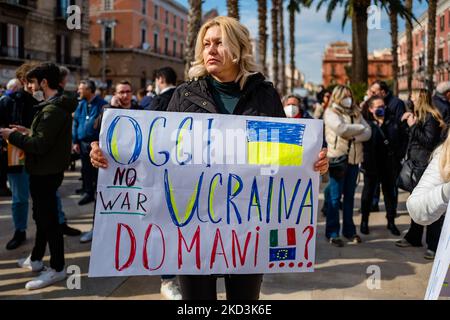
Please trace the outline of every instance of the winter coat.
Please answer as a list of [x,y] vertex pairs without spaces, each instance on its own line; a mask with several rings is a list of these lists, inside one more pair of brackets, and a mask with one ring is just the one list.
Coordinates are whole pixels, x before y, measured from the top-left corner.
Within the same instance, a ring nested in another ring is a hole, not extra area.
[[325,131],[325,136],[328,147],[328,157],[331,158],[339,157],[345,155],[349,156],[348,162],[355,165],[360,164],[363,160],[363,147],[362,142],[369,140],[371,136],[371,130],[368,124],[360,114],[356,117],[352,117],[344,113],[338,113],[334,110],[339,107],[333,104],[332,106],[327,108],[324,113]]
[[147,110],[158,111],[166,111],[170,101],[175,91],[175,87],[170,89],[154,97],[151,103],[149,108],[145,109]]
[[429,225],[438,220],[442,215],[446,213],[450,196],[450,182],[445,183],[441,176],[439,167],[440,159],[442,155],[442,147],[436,150],[431,162],[430,162],[427,167],[419,182],[407,200],[406,205],[411,218],[417,223],[423,225]]
[[[257,73],[248,77],[245,84],[240,98],[232,114],[239,115],[256,116],[279,117],[285,118],[286,116],[279,95],[270,82],[267,82],[262,74]],[[204,78],[189,81],[177,87],[166,111],[200,113],[220,113],[220,109],[214,101],[208,83]]]
[[395,151],[395,157],[397,162],[400,163],[405,156],[408,143],[408,133],[407,126],[401,119],[406,110],[404,102],[398,98],[394,96],[389,92],[387,96],[384,99],[386,107],[385,121],[386,125],[386,134],[388,139],[391,143],[393,148]]
[[439,122],[430,114],[427,114],[424,123],[417,123],[410,128],[410,144],[408,150],[408,156],[412,161],[415,166],[420,167],[426,167],[430,161],[430,157],[435,148],[442,142],[442,130],[439,126]]
[[41,103],[34,107],[37,111],[31,126],[31,135],[29,136],[16,132],[10,133],[9,140],[10,143],[25,151],[25,166],[28,172],[32,175],[47,175],[61,173],[66,169],[70,161],[72,140],[71,134],[72,124],[72,114],[76,108],[76,99],[71,99],[66,96],[57,95],[49,100]]

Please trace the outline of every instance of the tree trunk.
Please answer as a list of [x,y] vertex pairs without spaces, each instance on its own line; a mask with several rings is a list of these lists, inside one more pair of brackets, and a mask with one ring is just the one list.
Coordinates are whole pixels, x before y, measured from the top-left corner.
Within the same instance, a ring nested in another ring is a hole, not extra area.
[[434,87],[434,78],[435,56],[436,22],[437,0],[429,0],[428,15],[428,21],[427,44],[427,88],[430,95],[432,94]]
[[262,71],[265,76],[269,75],[268,74],[267,66],[266,62],[267,44],[267,27],[266,23],[267,17],[267,0],[258,0],[258,9],[259,31],[259,48],[258,52],[259,58],[259,62],[262,67]]
[[368,60],[367,37],[368,33],[367,22],[368,15],[367,14],[367,8],[371,5],[371,0],[353,0],[352,27],[352,71],[351,82],[354,84],[359,83],[363,83],[367,84],[368,76]]
[[227,0],[227,6],[228,16],[231,17],[235,18],[238,20],[240,19],[239,14],[239,9],[238,0]]
[[392,67],[393,79],[393,94],[398,97],[398,56],[397,52],[398,48],[398,16],[397,11],[393,9],[393,6],[390,6],[390,10],[389,15],[391,31],[391,51],[393,59]]
[[294,36],[295,28],[295,17],[296,11],[292,9],[290,10],[289,11],[289,30],[290,36],[289,34],[290,40],[289,39],[290,45],[290,75],[291,73],[289,88],[290,86],[290,91],[292,92],[295,86],[295,71],[296,67],[295,62],[295,34]]
[[189,0],[188,28],[188,30],[185,48],[185,79],[188,80],[188,73],[192,63],[195,59],[195,50],[196,38],[198,34],[201,27],[202,19],[202,0]]
[[286,95],[286,51],[285,46],[284,25],[284,11],[283,0],[279,0],[279,7],[280,31],[280,35],[281,57],[281,70],[280,74],[281,80],[281,91],[283,96]]
[[[407,59],[406,68],[407,86],[408,98],[410,98],[412,93],[412,71],[413,66],[412,55],[413,48],[412,35],[412,20],[407,18],[405,28],[407,47]],[[405,8],[410,16],[411,12],[412,14],[412,0],[406,0],[405,3]]]
[[276,89],[278,90],[278,85],[279,65],[278,61],[279,57],[279,48],[278,43],[279,45],[278,32],[278,4],[280,0],[272,0],[271,19],[272,17],[272,44],[273,48],[272,50],[273,78],[273,83]]

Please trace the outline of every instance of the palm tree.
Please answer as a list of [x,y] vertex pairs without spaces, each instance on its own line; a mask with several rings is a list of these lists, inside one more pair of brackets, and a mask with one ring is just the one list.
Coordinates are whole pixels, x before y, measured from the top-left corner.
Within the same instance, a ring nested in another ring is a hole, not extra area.
[[238,0],[227,0],[227,6],[228,16],[231,17],[235,18],[238,20],[240,19],[239,14],[239,9]]
[[[407,59],[406,67],[407,79],[407,85],[408,97],[410,97],[412,92],[412,70],[413,66],[412,55],[413,48],[412,35],[412,20],[408,19],[406,21],[405,29],[406,37]],[[413,5],[412,0],[406,0],[405,3],[405,8],[408,13],[412,13],[412,7]]]
[[258,45],[259,63],[261,64],[264,75],[267,75],[268,73],[266,61],[267,47],[267,27],[266,23],[267,17],[267,0],[257,0],[258,4],[258,18],[259,24],[258,22],[259,28],[258,26],[259,41]]
[[427,39],[428,37],[427,46],[427,87],[429,94],[432,94],[434,85],[434,81],[433,79],[434,75],[435,57],[435,48],[436,26],[437,0],[429,0],[428,3],[429,4],[428,9],[428,26]]
[[279,13],[278,15],[279,2],[280,0],[272,0],[271,18],[272,26],[272,43],[273,49],[272,47],[273,80],[274,85],[276,89],[278,89],[279,61],[278,63],[279,55],[279,48],[278,43],[279,45],[278,32],[278,21]]
[[[368,74],[368,53],[367,38],[368,34],[367,21],[368,16],[367,11],[368,8],[371,4],[371,0],[319,0],[317,7],[318,11],[324,3],[328,3],[326,18],[328,22],[330,21],[334,10],[338,6],[344,6],[344,14],[342,22],[342,28],[344,27],[348,18],[351,18],[352,24],[352,58],[351,83],[355,84],[360,83],[367,84]],[[375,0],[375,4],[389,5],[391,3],[397,7],[399,14],[407,14],[401,0]]]
[[393,93],[396,97],[398,94],[398,56],[397,52],[398,48],[398,14],[396,9],[390,5],[388,14],[389,14],[390,23],[391,31],[391,52],[393,59],[392,67],[393,81]]
[[294,76],[296,67],[295,64],[295,34],[294,36],[295,28],[295,16],[300,10],[299,2],[296,0],[290,0],[288,7],[289,15],[289,32],[290,54],[290,76],[291,74],[290,83],[289,85],[291,92],[294,88],[295,84],[295,80]]
[[281,66],[281,70],[280,74],[281,80],[281,92],[283,96],[286,95],[286,58],[285,42],[284,29],[284,11],[283,0],[279,0],[281,1],[278,1],[279,7],[278,9],[279,13],[279,17],[280,21],[279,25],[280,29],[280,36]]
[[291,75],[289,87],[291,92],[295,86],[295,77],[294,77],[296,69],[295,56],[295,49],[296,45],[295,36],[295,15],[300,12],[301,6],[308,7],[312,4],[312,0],[290,0],[288,5],[289,17],[289,32],[290,54],[290,73]]
[[202,20],[202,0],[189,0],[188,26],[188,30],[185,48],[185,79],[188,79],[188,72],[191,66],[191,64],[194,60],[196,38],[201,26]]

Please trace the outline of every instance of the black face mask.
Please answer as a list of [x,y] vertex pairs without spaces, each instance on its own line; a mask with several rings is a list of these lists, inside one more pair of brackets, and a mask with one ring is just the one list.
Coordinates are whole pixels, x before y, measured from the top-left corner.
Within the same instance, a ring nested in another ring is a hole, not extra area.
[[384,108],[379,108],[375,110],[375,116],[379,118],[381,118],[385,116],[385,108],[383,107]]

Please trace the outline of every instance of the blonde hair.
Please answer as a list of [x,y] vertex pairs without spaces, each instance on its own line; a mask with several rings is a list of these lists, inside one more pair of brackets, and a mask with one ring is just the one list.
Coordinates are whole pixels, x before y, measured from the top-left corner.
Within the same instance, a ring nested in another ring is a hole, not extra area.
[[430,113],[435,120],[439,122],[439,127],[445,130],[447,126],[443,119],[443,118],[439,111],[436,107],[432,105],[431,98],[427,90],[425,89],[420,89],[419,91],[413,94],[417,97],[414,106],[414,113],[419,123],[424,123],[426,119],[428,113]]
[[446,139],[442,145],[434,151],[435,156],[440,153],[439,169],[440,173],[441,176],[445,183],[450,182],[450,135],[448,135]]
[[242,90],[248,77],[257,72],[259,69],[254,60],[252,46],[248,29],[237,20],[233,18],[223,16],[219,16],[206,22],[200,29],[196,42],[195,51],[195,61],[193,62],[188,74],[189,78],[192,79],[202,77],[208,75],[203,58],[203,51],[204,49],[203,40],[208,29],[215,26],[219,26],[221,31],[223,44],[231,58],[239,67],[239,73],[236,79],[239,83]]
[[[339,114],[347,113],[353,115],[358,116],[360,115],[360,111],[354,102],[353,93],[350,87],[343,85],[337,85],[333,90],[330,100],[330,103],[332,103],[332,109],[335,112]],[[339,106],[341,105],[341,101],[348,96],[349,93],[353,101],[352,107],[348,109],[350,111],[346,112],[343,112],[344,108],[340,107],[340,108],[333,107],[335,105]]]

